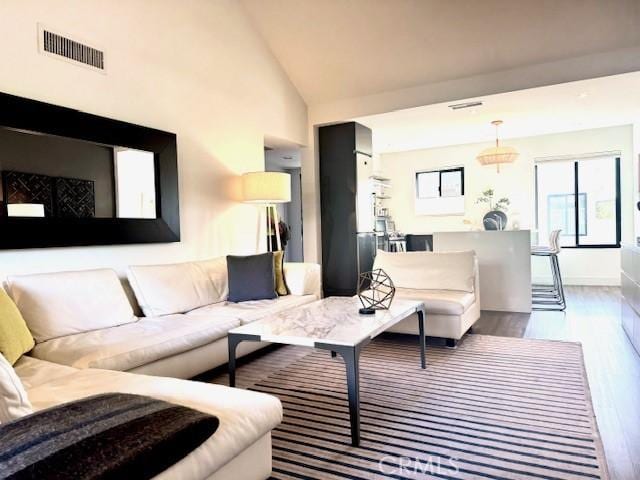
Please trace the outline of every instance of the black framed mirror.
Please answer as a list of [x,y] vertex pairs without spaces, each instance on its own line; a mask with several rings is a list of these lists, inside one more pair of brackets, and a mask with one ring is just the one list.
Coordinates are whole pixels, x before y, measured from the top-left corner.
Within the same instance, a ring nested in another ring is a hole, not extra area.
[[123,122],[37,101],[0,93],[0,249],[176,242],[180,240],[179,201],[176,134]]

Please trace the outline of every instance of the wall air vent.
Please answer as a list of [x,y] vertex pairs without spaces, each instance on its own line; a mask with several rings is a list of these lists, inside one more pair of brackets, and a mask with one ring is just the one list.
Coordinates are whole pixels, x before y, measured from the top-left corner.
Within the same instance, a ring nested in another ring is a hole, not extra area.
[[473,102],[468,102],[449,105],[448,107],[453,110],[457,110],[475,107],[482,106],[484,102],[478,101],[471,101]]
[[51,56],[93,69],[103,72],[105,71],[105,55],[104,51],[90,46],[84,43],[70,37],[56,32],[46,27],[39,26],[39,45],[41,53]]

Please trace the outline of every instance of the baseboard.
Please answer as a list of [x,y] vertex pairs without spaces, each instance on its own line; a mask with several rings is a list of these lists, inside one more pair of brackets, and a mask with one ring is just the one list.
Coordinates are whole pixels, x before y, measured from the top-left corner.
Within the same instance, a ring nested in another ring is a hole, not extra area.
[[[620,286],[620,277],[563,277],[563,284],[566,286]],[[551,278],[549,277],[533,277],[533,284],[551,284]]]

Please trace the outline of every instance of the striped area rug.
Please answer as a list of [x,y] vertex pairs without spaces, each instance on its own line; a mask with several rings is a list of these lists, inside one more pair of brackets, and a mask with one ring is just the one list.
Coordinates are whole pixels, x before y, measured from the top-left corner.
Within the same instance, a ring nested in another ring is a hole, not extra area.
[[[360,447],[351,447],[344,366],[340,358],[332,359],[327,351],[311,351],[287,366],[260,379],[254,379],[251,389],[276,395],[284,405],[284,421],[273,433],[273,479],[406,479],[433,478],[458,479],[607,479],[605,460],[595,421],[579,343],[468,335],[457,349],[428,347],[426,371],[419,368],[419,348],[413,339],[379,338],[364,349],[361,358],[361,405],[362,441]],[[258,359],[245,367],[250,369]]]

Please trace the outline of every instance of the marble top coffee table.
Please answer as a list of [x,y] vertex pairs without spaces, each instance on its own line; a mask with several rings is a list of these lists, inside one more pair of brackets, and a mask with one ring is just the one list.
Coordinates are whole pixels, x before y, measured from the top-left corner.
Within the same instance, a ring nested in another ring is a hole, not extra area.
[[358,446],[360,441],[359,398],[359,356],[362,348],[374,338],[395,324],[415,313],[418,313],[419,338],[422,369],[426,368],[424,327],[425,309],[424,304],[418,301],[399,299],[393,300],[390,310],[379,310],[373,315],[361,315],[358,311],[361,305],[356,297],[329,297],[319,301],[265,318],[230,330],[228,335],[229,353],[229,386],[235,386],[236,348],[241,341],[260,341],[317,348],[331,351],[333,358],[338,353],[343,357],[346,367],[352,444]]

